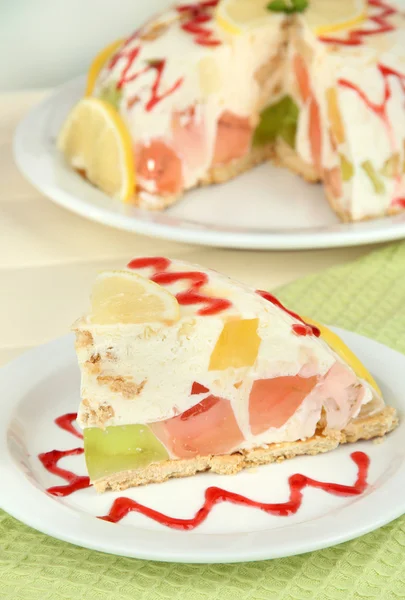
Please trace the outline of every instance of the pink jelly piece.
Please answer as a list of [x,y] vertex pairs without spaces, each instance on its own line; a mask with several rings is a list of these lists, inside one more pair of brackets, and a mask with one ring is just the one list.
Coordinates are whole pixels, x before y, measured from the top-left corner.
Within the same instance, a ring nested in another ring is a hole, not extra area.
[[250,426],[253,434],[257,435],[262,433],[271,427],[278,428],[284,425],[295,412],[317,383],[318,379],[316,376],[306,378],[296,375],[257,380],[253,384],[249,399],[249,404]]
[[147,144],[141,145],[137,148],[136,155],[136,171],[138,175],[142,180],[154,182],[157,193],[165,195],[176,194],[181,190],[183,184],[181,160],[174,150],[164,142],[156,139]]
[[240,444],[244,439],[235,418],[230,401],[211,395],[180,415],[167,420],[152,424],[151,427],[154,433],[172,454],[179,458],[189,458],[201,455],[228,453]]
[[248,118],[238,116],[228,111],[224,111],[219,118],[217,125],[217,134],[215,143],[213,165],[226,164],[236,159],[243,157],[249,150],[251,143],[253,129]]
[[322,142],[321,119],[320,107],[314,96],[312,96],[309,105],[309,137],[313,163],[319,174],[322,172]]
[[187,164],[191,169],[195,169],[204,163],[208,149],[207,134],[207,129],[204,120],[201,116],[197,116],[195,107],[191,106],[184,110],[173,113],[171,127],[172,131],[173,147],[175,151]]
[[305,103],[309,98],[311,94],[311,89],[309,75],[308,70],[306,67],[305,62],[301,55],[296,54],[293,59],[293,67],[297,81],[302,101]]

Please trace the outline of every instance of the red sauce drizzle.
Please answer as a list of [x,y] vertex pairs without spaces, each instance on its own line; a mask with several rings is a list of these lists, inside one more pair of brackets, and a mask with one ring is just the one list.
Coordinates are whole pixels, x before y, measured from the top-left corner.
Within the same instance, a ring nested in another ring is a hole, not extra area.
[[[37,455],[39,459],[47,471],[60,477],[69,483],[63,486],[54,486],[47,489],[47,492],[52,495],[60,497],[64,497],[69,495],[76,491],[87,488],[91,486],[89,478],[90,477],[77,475],[70,471],[58,467],[58,462],[64,457],[83,454],[84,449],[80,447],[69,450],[54,450]],[[59,425],[58,421],[64,417],[64,416],[54,421]]]
[[404,93],[405,93],[405,75],[391,68],[378,63],[377,67],[384,81],[384,96],[383,101],[379,104],[372,102],[361,89],[351,82],[344,79],[339,79],[338,84],[343,87],[349,88],[356,92],[366,105],[388,126],[388,119],[386,111],[387,107],[387,103],[391,96],[391,91],[389,86],[388,77],[391,76],[398,78],[400,84]]
[[[108,514],[99,518],[116,524],[130,512],[138,512],[167,527],[183,530],[191,530],[204,522],[215,505],[226,502],[259,509],[269,514],[280,516],[287,516],[297,513],[302,504],[304,488],[310,487],[322,490],[330,494],[345,497],[356,496],[364,492],[368,485],[367,480],[370,459],[365,453],[358,451],[350,455],[358,470],[356,482],[351,486],[334,483],[321,482],[301,474],[290,475],[289,479],[290,497],[285,503],[267,503],[255,501],[245,496],[216,487],[207,488],[203,505],[191,519],[184,519],[174,518],[152,509],[126,497],[121,497],[115,500]],[[79,455],[85,451],[81,447],[68,450],[55,450],[38,455],[45,469],[67,481],[68,485],[51,487],[47,489],[48,493],[61,498],[91,486],[88,476],[80,476],[57,466],[58,461],[66,456]],[[66,428],[65,424],[73,421],[73,412],[55,419],[55,423],[60,427],[77,436],[76,431]]]
[[75,421],[77,417],[77,413],[67,413],[55,419],[57,426],[80,439],[83,439],[83,435],[73,426],[73,421]]
[[[389,84],[389,77],[396,77],[405,96],[405,74],[399,72],[382,64],[378,64],[377,67],[383,79],[384,85],[384,94],[383,101],[379,104],[371,101],[367,96],[363,90],[350,81],[343,79],[338,79],[338,84],[343,87],[353,90],[373,113],[381,120],[385,128],[390,141],[391,147],[393,153],[400,151],[396,146],[392,128],[387,112],[387,106],[388,102],[391,97],[391,90]],[[400,188],[402,176],[400,165],[396,174],[398,190]],[[394,198],[391,204],[404,206],[403,202],[404,198]]]
[[345,497],[360,495],[367,487],[367,478],[370,459],[365,453],[357,451],[350,455],[358,470],[357,479],[353,486],[318,481],[301,474],[295,474],[289,477],[290,496],[286,503],[270,503],[258,502],[244,496],[216,487],[211,487],[206,490],[204,504],[191,519],[185,519],[175,518],[147,507],[129,498],[121,497],[115,500],[108,515],[99,518],[109,522],[116,523],[123,519],[129,512],[138,512],[163,525],[174,529],[187,530],[192,530],[204,522],[215,505],[225,502],[259,509],[269,514],[282,517],[295,514],[301,506],[303,498],[303,492],[305,488],[310,487],[322,490],[330,494]]
[[[166,59],[159,59],[150,61],[141,69],[129,75],[130,70],[138,56],[141,50],[140,46],[127,50],[128,42],[136,39],[136,35],[130,38],[119,51],[112,58],[107,68],[111,70],[121,58],[125,58],[125,64],[121,72],[120,78],[117,83],[117,90],[121,89],[126,84],[135,80],[142,75],[152,70],[156,71],[156,76],[152,84],[150,97],[145,106],[146,111],[150,111],[161,101],[176,91],[180,87],[183,82],[183,78],[181,77],[175,81],[171,87],[164,92],[160,93],[161,80],[166,66]],[[138,95],[128,100],[129,106],[132,106],[135,102],[139,100]]]
[[194,40],[196,44],[209,47],[214,47],[222,44],[220,41],[214,37],[214,31],[206,25],[212,21],[212,9],[218,5],[219,0],[207,0],[191,4],[185,4],[177,7],[178,13],[187,13],[187,18],[181,25],[182,30],[194,36]]
[[136,269],[148,267],[153,267],[155,271],[151,278],[151,280],[161,285],[167,285],[182,280],[190,281],[190,287],[186,290],[177,294],[176,297],[180,305],[186,305],[205,304],[205,307],[200,309],[197,314],[203,316],[218,314],[231,306],[231,302],[226,299],[206,296],[199,291],[202,286],[208,283],[208,276],[204,273],[198,271],[182,272],[167,272],[166,270],[171,264],[169,260],[162,257],[150,257],[131,260],[128,264],[128,268]]
[[162,271],[164,271],[170,266],[171,262],[170,260],[164,257],[143,257],[141,258],[137,258],[130,261],[127,266],[131,269],[138,269],[151,267],[154,268],[156,273]]
[[367,21],[370,21],[377,25],[377,27],[369,28],[364,28],[354,29],[349,32],[346,39],[342,39],[325,36],[320,36],[319,38],[322,42],[326,43],[349,46],[357,46],[363,44],[363,37],[387,33],[395,30],[395,27],[386,20],[391,16],[397,13],[396,9],[385,2],[381,0],[368,0],[369,6],[375,7],[381,10],[381,12],[372,16],[368,16]]
[[315,326],[309,324],[304,321],[299,315],[292,311],[288,309],[274,296],[270,293],[266,291],[261,290],[257,290],[258,294],[279,308],[292,317],[300,322],[300,324],[293,324],[292,329],[296,335],[303,336],[312,335],[320,338],[320,330]]

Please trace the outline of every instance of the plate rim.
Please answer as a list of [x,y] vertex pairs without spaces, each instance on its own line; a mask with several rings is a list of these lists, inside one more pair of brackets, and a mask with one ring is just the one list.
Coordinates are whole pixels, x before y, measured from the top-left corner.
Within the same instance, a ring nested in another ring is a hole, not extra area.
[[[32,383],[26,383],[14,378],[30,361],[35,369],[40,368],[39,376],[45,377],[46,369],[56,368],[65,364],[69,349],[73,352],[72,334],[68,334],[41,346],[29,350],[0,370],[0,388],[5,390],[3,406],[5,417],[0,424],[0,476],[5,485],[0,492],[0,506],[12,516],[43,533],[82,547],[107,553],[142,559],[167,562],[204,563],[221,563],[246,562],[279,558],[313,551],[348,541],[374,530],[401,516],[405,511],[405,496],[392,493],[402,489],[405,482],[405,458],[387,483],[361,497],[365,509],[374,503],[379,494],[396,498],[389,510],[359,524],[358,518],[350,531],[329,532],[327,527],[319,527],[320,523],[334,522],[334,513],[326,514],[311,521],[294,524],[294,531],[301,530],[306,534],[299,540],[290,541],[284,549],[277,550],[278,532],[289,528],[282,527],[271,530],[271,539],[264,548],[262,539],[269,530],[246,532],[213,534],[209,533],[187,535],[187,532],[150,530],[103,522],[84,512],[48,495],[29,480],[15,464],[8,449],[7,433],[12,415],[18,405],[20,390],[31,389]],[[359,334],[333,327],[336,332],[352,345],[368,343],[366,354],[374,355],[382,348],[390,353],[393,363],[399,360],[405,364],[405,356],[397,351]],[[24,498],[31,497],[30,507],[39,503],[39,510],[27,511],[26,504],[18,499],[22,494]],[[316,522],[318,537],[309,544],[306,537]],[[11,381],[17,389],[7,391]],[[401,426],[391,435],[401,435]],[[50,365],[43,357],[53,357]],[[132,536],[136,530],[136,541]],[[400,408],[405,408],[405,401]]]
[[[27,134],[35,132],[33,139],[51,163],[54,159],[49,146],[41,136],[43,121],[49,119],[52,111],[61,101],[67,90],[83,88],[85,77],[81,75],[72,79],[54,90],[38,104],[30,109],[17,126],[13,140],[13,152],[15,161],[20,171],[34,187],[58,205],[80,216],[110,227],[166,240],[205,246],[259,250],[291,250],[329,248],[370,244],[397,240],[405,237],[405,218],[399,219],[400,215],[353,224],[341,223],[334,226],[336,231],[320,227],[320,232],[301,232],[297,229],[295,233],[261,231],[231,232],[222,227],[215,228],[183,219],[183,225],[171,225],[154,221],[152,215],[150,219],[139,219],[135,216],[121,214],[117,211],[90,203],[83,199],[74,196],[60,187],[55,191],[55,182],[51,181],[50,168],[40,170],[32,162],[32,156],[27,145]],[[381,227],[375,227],[376,222],[381,222]],[[136,209],[143,214],[149,214]]]

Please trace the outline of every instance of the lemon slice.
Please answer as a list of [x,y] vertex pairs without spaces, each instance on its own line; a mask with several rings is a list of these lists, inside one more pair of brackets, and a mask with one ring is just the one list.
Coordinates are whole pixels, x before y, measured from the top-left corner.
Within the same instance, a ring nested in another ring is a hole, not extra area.
[[96,81],[101,70],[110,58],[124,41],[123,39],[119,39],[109,45],[99,52],[93,61],[89,69],[87,77],[86,89],[85,94],[87,96],[91,95],[94,89]]
[[[367,18],[367,0],[310,0],[307,9],[302,13],[308,24],[317,36],[348,29],[357,25]],[[279,12],[275,13],[268,9],[269,0],[222,0],[217,7],[215,14],[216,23],[227,33],[236,35],[262,25],[274,14],[282,14]]]
[[324,325],[320,324],[313,320],[305,317],[304,320],[308,324],[316,326],[321,332],[321,336],[328,345],[351,367],[358,377],[368,382],[377,392],[381,396],[383,395],[378,385],[370,373],[363,364],[341,339],[340,337]]
[[215,12],[215,19],[217,24],[227,33],[232,35],[236,35],[253,28],[259,26],[271,17],[272,13],[266,8],[270,0],[223,0],[218,6]]
[[104,325],[115,324],[130,324],[160,322],[171,323],[177,321],[181,315],[177,299],[164,288],[150,280],[129,271],[109,271],[99,274],[92,291],[91,302],[91,322]]
[[306,21],[309,26],[314,32],[318,36],[345,30],[349,29],[359,24],[367,18],[367,0],[310,0],[308,8],[303,14]]
[[58,147],[64,155],[68,163],[75,168],[84,172],[89,181],[106,193],[124,202],[128,202],[133,195],[135,186],[135,171],[131,137],[124,122],[118,112],[108,103],[93,97],[87,97],[79,101],[69,114],[58,137]]

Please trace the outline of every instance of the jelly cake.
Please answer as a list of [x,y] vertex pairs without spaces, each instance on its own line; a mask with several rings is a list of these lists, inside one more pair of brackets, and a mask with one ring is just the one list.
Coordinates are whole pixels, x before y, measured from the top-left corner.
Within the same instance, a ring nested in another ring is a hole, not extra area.
[[90,312],[75,323],[76,347],[82,378],[78,423],[83,428],[85,456],[90,478],[98,491],[125,488],[209,470],[222,474],[233,474],[244,468],[305,454],[315,454],[335,449],[341,443],[382,436],[397,425],[396,410],[385,405],[377,383],[358,359],[333,332],[290,311],[269,293],[252,289],[211,270],[163,257],[134,258],[123,270],[103,272],[97,278],[92,291]]
[[335,212],[347,222],[397,213],[405,208],[405,12],[400,0],[262,0],[204,0],[190,3],[178,3],[148,22],[128,38],[109,45],[95,60],[89,72],[86,96],[72,109],[59,135],[58,145],[70,165],[109,195],[148,209],[162,209],[181,198],[185,191],[194,187],[227,180],[268,159],[301,175],[308,181],[322,181],[327,199]]

